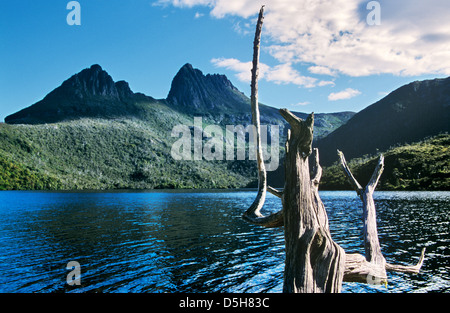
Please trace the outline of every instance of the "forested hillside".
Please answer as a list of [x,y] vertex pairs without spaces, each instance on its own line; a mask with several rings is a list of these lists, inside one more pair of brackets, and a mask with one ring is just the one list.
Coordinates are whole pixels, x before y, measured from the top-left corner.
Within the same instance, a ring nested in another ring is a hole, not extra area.
[[[443,134],[411,144],[404,145],[392,148],[383,153],[385,160],[385,167],[376,190],[450,190],[450,135]],[[351,185],[349,184],[340,164],[335,164],[331,166],[324,168],[320,186],[321,190],[346,190],[351,189]],[[355,158],[348,162],[353,174],[357,178],[361,185],[365,185],[369,180],[378,161],[378,155],[373,155],[360,158]]]

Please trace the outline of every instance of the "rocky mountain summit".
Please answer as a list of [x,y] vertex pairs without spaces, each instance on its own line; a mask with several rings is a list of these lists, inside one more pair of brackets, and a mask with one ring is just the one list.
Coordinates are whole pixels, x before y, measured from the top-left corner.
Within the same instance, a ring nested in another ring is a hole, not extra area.
[[150,102],[155,101],[153,98],[132,92],[127,82],[123,81],[114,82],[112,78],[107,72],[102,69],[100,65],[96,64],[72,76],[51,92],[40,101],[28,107],[5,118],[5,122],[11,124],[30,124],[51,123],[83,117],[112,117],[138,114],[140,110],[135,104],[137,100],[142,99]]
[[[205,74],[188,63],[182,66],[172,81],[170,90],[166,99],[157,99],[131,90],[128,83],[124,81],[115,82],[110,75],[97,64],[85,69],[69,78],[40,101],[5,118],[5,122],[9,124],[37,124],[76,120],[82,118],[116,118],[131,117],[143,120],[155,120],[155,116],[149,111],[150,106],[157,104],[165,106],[181,114],[189,116],[201,116],[206,117],[208,121],[222,125],[251,125],[250,99],[237,89],[225,75],[215,74]],[[322,137],[343,124],[355,113],[352,112],[328,113],[316,114],[316,138]],[[260,104],[261,124],[278,125],[282,135],[286,133],[287,123],[281,116],[276,108]],[[293,112],[304,119],[308,114],[300,112]]]
[[177,108],[190,113],[199,114],[203,114],[207,112],[218,112],[223,113],[242,112],[242,105],[248,103],[248,98],[235,87],[228,79],[225,75],[215,74],[209,74],[205,75],[199,70],[193,68],[191,64],[187,63],[180,69],[174,78],[171,85],[170,91],[167,97],[167,102]]

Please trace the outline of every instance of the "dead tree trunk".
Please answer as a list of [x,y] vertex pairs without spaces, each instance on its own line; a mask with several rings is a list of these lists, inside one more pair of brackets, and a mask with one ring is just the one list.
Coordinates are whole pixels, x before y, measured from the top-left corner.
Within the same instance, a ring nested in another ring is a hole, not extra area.
[[259,178],[257,197],[251,206],[244,214],[243,218],[252,223],[267,227],[285,226],[286,257],[283,292],[340,292],[345,266],[345,251],[331,239],[326,212],[318,194],[317,186],[320,179],[320,168],[317,154],[316,173],[312,181],[310,177],[308,158],[311,153],[311,146],[313,135],[313,126],[314,118],[312,113],[305,122],[286,110],[279,110],[291,127],[290,134],[286,144],[286,178],[284,191],[282,194],[269,187],[270,191],[282,198],[283,210],[277,213],[265,217],[261,215],[260,211],[263,205],[267,189],[266,174],[261,150],[257,84],[259,57],[259,49],[264,7],[262,7],[258,19],[254,43],[254,51],[252,75],[252,91],[251,100],[253,121],[256,131],[257,158]]
[[374,282],[385,283],[387,282],[386,268],[386,261],[381,251],[381,248],[379,242],[377,229],[375,204],[373,198],[373,193],[384,168],[383,164],[384,158],[381,156],[372,176],[369,182],[365,188],[362,187],[354,177],[348,167],[342,152],[338,151],[338,152],[344,171],[352,185],[363,202],[363,229],[364,239],[365,257],[366,261],[370,263],[370,270],[368,274],[369,276],[363,277],[367,282],[368,277]]
[[350,183],[357,193],[363,203],[363,232],[364,238],[365,258],[357,254],[347,254],[347,265],[344,280],[349,281],[353,281],[366,282],[374,284],[382,284],[387,283],[387,277],[386,270],[413,273],[418,273],[423,263],[424,258],[425,248],[423,249],[417,265],[411,266],[394,265],[387,263],[382,253],[377,231],[376,212],[375,203],[373,197],[374,192],[384,168],[384,158],[381,154],[378,163],[367,186],[363,188],[356,179],[348,166],[343,153],[338,151],[339,158],[345,174],[348,178]]
[[[281,110],[281,114],[289,123],[291,127],[290,137],[286,144],[285,170],[286,174],[285,185],[282,199],[284,215],[285,241],[286,247],[286,257],[283,292],[340,292],[345,266],[345,251],[332,240],[328,225],[327,215],[317,190],[317,184],[320,178],[317,174],[312,180],[310,177],[308,158],[311,153],[311,145],[313,134],[313,113],[308,117],[306,121],[302,121],[287,110]],[[320,168],[316,162],[316,170]],[[318,161],[318,154],[314,160]]]
[[[284,191],[280,191],[268,186],[261,145],[258,99],[258,86],[260,37],[262,29],[264,6],[260,10],[255,34],[251,90],[252,121],[255,126],[255,131],[258,173],[258,193],[253,203],[242,216],[250,223],[266,227],[279,227],[284,226],[286,254],[283,292],[340,292],[342,281],[352,281],[371,282],[370,279],[381,283],[386,280],[386,269],[407,272],[418,272],[423,262],[423,254],[418,264],[412,267],[387,264],[381,252],[377,234],[375,208],[372,195],[383,168],[381,160],[368,187],[362,189],[349,170],[342,155],[341,159],[365,206],[365,235],[366,258],[358,254],[347,254],[331,237],[325,208],[319,196],[318,188],[322,171],[319,162],[318,150],[314,148],[314,165],[311,179],[308,158],[312,152],[311,144],[313,137],[314,114],[313,113],[304,121],[285,109],[281,109],[280,113],[291,127],[286,144],[285,171],[285,182]],[[267,216],[260,214],[268,191],[281,198],[283,206],[282,210]]]

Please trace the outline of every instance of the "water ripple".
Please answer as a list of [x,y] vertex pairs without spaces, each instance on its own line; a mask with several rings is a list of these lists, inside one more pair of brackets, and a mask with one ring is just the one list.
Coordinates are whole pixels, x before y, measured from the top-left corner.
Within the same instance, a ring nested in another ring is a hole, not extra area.
[[[251,225],[241,219],[241,214],[254,200],[255,192],[144,192],[90,193],[0,192],[0,292],[246,292],[281,292],[284,266],[284,229],[268,229]],[[449,221],[450,193],[376,193],[377,219],[382,250],[389,262],[403,264],[416,263],[422,247],[427,246],[427,253],[422,272],[418,275],[390,273],[388,287],[376,287],[363,284],[344,283],[343,292],[449,292]],[[348,252],[363,253],[361,203],[355,192],[322,192],[321,196],[328,212],[330,228],[333,239]],[[70,260],[81,263],[81,286],[70,287],[66,283],[66,265]],[[264,210],[271,212],[281,209],[281,201],[269,194]]]

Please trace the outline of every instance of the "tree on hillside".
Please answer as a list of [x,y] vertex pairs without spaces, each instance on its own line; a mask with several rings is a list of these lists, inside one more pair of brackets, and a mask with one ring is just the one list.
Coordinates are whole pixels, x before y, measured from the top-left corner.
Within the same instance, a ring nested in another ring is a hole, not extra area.
[[[353,176],[346,165],[344,155],[340,153],[342,165],[364,204],[363,221],[364,219],[365,256],[357,254],[347,254],[331,237],[325,208],[320,198],[318,190],[322,170],[319,164],[319,154],[317,149],[312,150],[314,114],[309,115],[304,121],[285,109],[281,109],[280,113],[290,126],[286,146],[284,191],[279,191],[267,185],[267,177],[263,158],[261,142],[258,98],[259,52],[264,9],[264,5],[260,11],[255,32],[251,89],[251,99],[252,121],[255,126],[255,131],[258,173],[258,192],[254,201],[242,217],[250,223],[266,227],[284,227],[286,254],[283,289],[284,292],[341,292],[342,281],[353,281],[382,284],[387,281],[386,270],[417,273],[420,269],[424,256],[424,250],[417,266],[412,267],[387,264],[382,254],[378,239],[375,206],[372,195],[383,169],[383,156],[380,160],[368,185],[363,189]],[[266,216],[260,214],[268,191],[281,198],[283,206],[282,211]],[[313,173],[310,175],[309,163],[308,159],[313,152]]]

